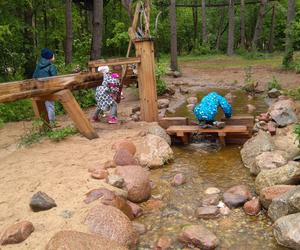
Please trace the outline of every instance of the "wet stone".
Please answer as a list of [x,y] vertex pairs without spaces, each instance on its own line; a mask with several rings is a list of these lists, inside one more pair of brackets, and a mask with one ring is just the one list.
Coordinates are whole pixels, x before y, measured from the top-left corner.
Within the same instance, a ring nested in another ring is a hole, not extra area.
[[246,214],[254,216],[252,215],[258,215],[261,210],[261,206],[260,202],[258,198],[255,198],[245,203],[243,207]]
[[171,184],[174,186],[179,186],[185,183],[186,181],[186,179],[184,175],[180,173],[178,174],[176,174],[173,179]]
[[222,206],[219,210],[221,215],[225,216],[229,215],[231,211],[229,207],[225,206],[223,208]]
[[224,202],[225,204],[231,208],[236,208],[242,206],[246,201],[251,199],[252,197],[252,195],[249,189],[246,185],[237,185],[239,186],[235,186],[229,189],[223,194]]
[[124,179],[121,177],[117,175],[109,175],[107,178],[107,182],[111,185],[118,188],[122,188],[124,184]]
[[157,242],[155,250],[165,250],[170,249],[170,247],[172,243],[172,239],[170,237],[166,236],[163,236],[159,238]]
[[209,187],[211,188],[207,188],[204,193],[209,195],[214,194],[219,194],[221,192],[220,189],[213,187]]
[[57,206],[54,200],[45,193],[40,191],[38,192],[32,196],[30,203],[30,205],[31,209],[35,212],[41,211],[48,210],[52,208]]
[[34,231],[34,227],[32,223],[28,221],[22,221],[6,228],[1,235],[0,240],[0,244],[3,245],[20,243],[21,242],[28,238],[33,231]]
[[146,233],[147,231],[147,229],[145,225],[141,223],[135,222],[136,221],[132,222],[132,224],[133,228],[138,235],[142,235]]
[[213,194],[209,195],[204,196],[204,198],[202,200],[201,205],[204,206],[218,205],[219,201],[220,201],[220,197],[219,194]]
[[219,214],[219,208],[215,206],[207,206],[203,207],[199,207],[196,212],[197,217],[203,219],[209,219],[216,218]]

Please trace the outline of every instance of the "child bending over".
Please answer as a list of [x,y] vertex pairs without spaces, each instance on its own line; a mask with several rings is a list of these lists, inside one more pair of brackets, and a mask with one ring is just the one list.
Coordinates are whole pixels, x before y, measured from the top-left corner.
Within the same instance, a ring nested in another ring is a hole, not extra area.
[[97,103],[96,110],[92,119],[95,122],[99,121],[99,115],[103,115],[104,112],[110,110],[110,114],[108,118],[108,123],[110,124],[114,124],[118,123],[117,114],[117,101],[116,103],[117,98],[120,93],[121,85],[119,79],[119,74],[115,73],[110,74],[109,69],[106,65],[105,67],[99,67],[98,70],[99,72],[103,72],[103,80],[102,85],[98,86],[96,89],[96,93],[95,98]]
[[227,99],[215,92],[212,92],[207,95],[203,97],[200,103],[196,105],[193,111],[200,124],[201,128],[209,128],[211,127],[224,128],[225,124],[224,122],[216,122],[215,119],[216,114],[217,116],[218,111],[218,107],[220,106],[224,113],[226,118],[230,118],[232,114],[232,108],[230,104],[227,100]]

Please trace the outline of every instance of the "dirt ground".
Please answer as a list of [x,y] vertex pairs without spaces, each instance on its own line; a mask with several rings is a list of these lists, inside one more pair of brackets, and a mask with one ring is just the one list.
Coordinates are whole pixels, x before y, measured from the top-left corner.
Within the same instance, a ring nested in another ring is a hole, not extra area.
[[[57,232],[64,229],[70,229],[85,232],[86,228],[82,223],[88,210],[93,204],[86,205],[83,200],[87,192],[102,185],[100,181],[91,179],[88,172],[88,168],[97,166],[107,160],[111,160],[113,156],[112,146],[118,139],[129,138],[137,143],[140,131],[147,127],[147,123],[138,123],[127,121],[132,108],[138,105],[137,97],[127,91],[125,100],[120,105],[119,109],[121,124],[117,125],[109,125],[105,123],[98,123],[94,125],[99,135],[99,139],[89,140],[78,134],[70,137],[58,143],[52,142],[48,139],[27,148],[18,148],[18,142],[20,138],[30,126],[30,122],[7,123],[0,131],[0,231],[7,226],[19,221],[28,220],[34,224],[35,230],[31,236],[25,241],[15,245],[1,246],[1,250],[12,249],[43,249],[51,237]],[[243,84],[244,76],[244,69],[207,70],[199,69],[195,63],[188,62],[180,64],[184,76],[176,79],[167,77],[170,86],[179,82],[186,83],[191,86],[198,86],[202,88],[215,87],[238,88]],[[271,68],[261,67],[254,70],[253,78],[257,79],[264,84],[275,75],[281,82],[284,87],[299,87],[299,75],[277,71]],[[35,213],[30,210],[29,205],[30,197],[39,190],[45,192],[57,202],[57,207],[47,211]],[[62,126],[71,123],[67,116],[62,116],[57,119]],[[90,118],[93,109],[85,111]]]

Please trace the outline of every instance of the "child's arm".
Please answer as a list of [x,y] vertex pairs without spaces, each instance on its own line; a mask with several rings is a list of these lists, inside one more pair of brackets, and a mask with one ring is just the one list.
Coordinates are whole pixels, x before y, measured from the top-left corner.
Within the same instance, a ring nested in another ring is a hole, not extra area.
[[221,107],[224,113],[226,118],[230,118],[232,115],[232,107],[224,97],[220,96],[219,96],[218,100]]

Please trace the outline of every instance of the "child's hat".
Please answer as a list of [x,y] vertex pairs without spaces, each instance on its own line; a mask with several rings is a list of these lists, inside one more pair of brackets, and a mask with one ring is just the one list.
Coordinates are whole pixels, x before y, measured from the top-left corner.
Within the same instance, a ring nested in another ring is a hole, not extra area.
[[111,75],[113,79],[114,77],[115,79],[119,78],[119,74],[118,73],[114,73]]
[[53,51],[47,48],[43,48],[41,51],[41,57],[42,57],[49,60],[50,59],[52,59],[54,54],[55,53],[51,52]]

